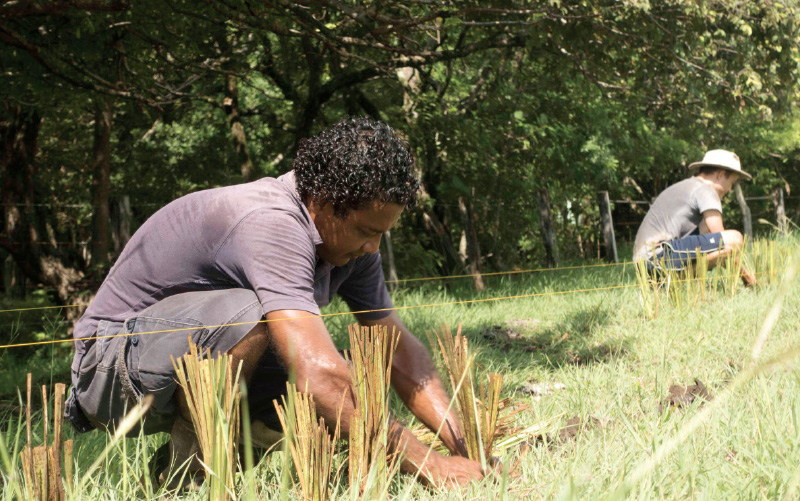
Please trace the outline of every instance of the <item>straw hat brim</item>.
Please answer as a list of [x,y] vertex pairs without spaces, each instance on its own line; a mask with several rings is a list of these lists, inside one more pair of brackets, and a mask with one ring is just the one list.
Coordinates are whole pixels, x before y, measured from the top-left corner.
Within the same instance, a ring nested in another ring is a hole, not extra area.
[[752,176],[742,170],[737,170],[725,165],[716,164],[712,163],[700,162],[695,162],[691,164],[690,163],[689,168],[693,173],[698,171],[701,167],[705,167],[705,166],[718,168],[730,171],[735,173],[739,175],[743,178],[749,181],[752,180]]

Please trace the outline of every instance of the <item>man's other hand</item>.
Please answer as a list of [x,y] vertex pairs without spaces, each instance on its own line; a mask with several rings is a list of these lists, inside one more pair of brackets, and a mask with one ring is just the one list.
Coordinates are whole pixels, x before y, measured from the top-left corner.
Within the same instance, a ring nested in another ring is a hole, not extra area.
[[434,462],[428,466],[424,467],[426,474],[421,474],[420,477],[424,484],[433,487],[439,487],[444,486],[445,488],[460,487],[467,486],[470,482],[483,479],[485,475],[480,463],[460,456],[445,456],[432,454],[427,463]]

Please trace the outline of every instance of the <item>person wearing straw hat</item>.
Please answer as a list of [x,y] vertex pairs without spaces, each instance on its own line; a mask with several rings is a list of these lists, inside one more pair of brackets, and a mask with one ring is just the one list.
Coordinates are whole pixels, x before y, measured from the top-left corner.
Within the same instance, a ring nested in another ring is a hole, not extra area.
[[[742,170],[739,157],[731,151],[716,149],[706,152],[702,161],[691,163],[688,168],[694,175],[667,188],[653,202],[638,230],[634,244],[633,257],[635,261],[645,261],[650,272],[657,274],[669,271],[680,272],[693,265],[701,253],[707,260],[709,269],[719,265],[743,246],[743,237],[739,231],[724,229],[721,200],[732,190],[736,182],[742,179],[751,180],[752,176]],[[745,285],[753,286],[757,279],[741,264],[740,274]]]
[[340,416],[342,436],[348,436],[353,407],[349,365],[337,349],[319,312],[336,295],[343,298],[361,326],[381,326],[401,333],[393,359],[392,384],[401,400],[420,421],[436,432],[453,455],[443,455],[423,444],[396,420],[390,424],[393,453],[403,451],[401,470],[411,474],[423,469],[420,480],[461,486],[485,475],[481,463],[468,459],[461,426],[426,346],[402,323],[385,286],[379,250],[382,235],[396,224],[404,209],[413,205],[420,186],[410,148],[388,124],[367,118],[351,118],[300,142],[291,171],[277,178],[201,191],[177,199],[155,213],[134,233],[74,330],[76,352],[72,367],[72,388],[65,407],[66,418],[80,431],[115,428],[129,407],[148,396],[153,402],[142,423],[130,433],[170,432],[170,440],[162,450],[164,462],[155,461],[151,469],[162,483],[169,480],[171,465],[187,464],[200,477],[203,469],[197,456],[199,446],[183,391],[177,387],[172,359],[189,352],[187,337],[204,353],[227,353],[242,364],[242,377],[246,382],[255,443],[268,449],[282,434],[273,401],[283,395],[291,371],[298,386],[313,394],[317,412],[333,430]]

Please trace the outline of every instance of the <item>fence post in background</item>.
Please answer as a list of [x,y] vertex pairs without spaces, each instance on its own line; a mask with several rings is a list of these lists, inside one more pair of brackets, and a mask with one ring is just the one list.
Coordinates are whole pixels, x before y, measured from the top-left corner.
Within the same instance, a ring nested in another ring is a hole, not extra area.
[[599,191],[597,195],[599,209],[601,218],[601,222],[606,252],[606,259],[611,262],[619,263],[616,244],[609,196],[607,191]]
[[745,200],[740,183],[735,183],[734,188],[737,201],[741,209],[744,223],[744,233],[748,240],[752,241],[753,236],[751,212]]
[[3,260],[3,276],[4,290],[7,297],[13,296],[14,276],[14,263],[13,259],[9,253]]
[[559,262],[559,254],[557,242],[554,231],[550,206],[550,198],[548,190],[545,188],[537,191],[536,195],[542,236],[545,247],[547,263],[549,267],[557,267]]
[[393,248],[390,231],[386,231],[383,235],[383,239],[385,246],[386,252],[387,264],[389,269],[387,286],[390,291],[392,291],[396,289],[398,285],[397,281],[398,277],[393,251]]
[[[481,257],[477,234],[474,223],[474,216],[472,207],[471,198],[460,196],[458,201],[466,238],[467,248],[467,260],[466,265],[468,273],[472,275],[476,291],[483,291],[486,287],[482,275],[482,270]],[[474,198],[474,187],[472,193]]]
[[777,187],[772,193],[773,204],[774,204],[776,211],[776,218],[778,229],[781,233],[786,233],[788,230],[788,222],[786,216],[784,201],[784,191],[782,187]]

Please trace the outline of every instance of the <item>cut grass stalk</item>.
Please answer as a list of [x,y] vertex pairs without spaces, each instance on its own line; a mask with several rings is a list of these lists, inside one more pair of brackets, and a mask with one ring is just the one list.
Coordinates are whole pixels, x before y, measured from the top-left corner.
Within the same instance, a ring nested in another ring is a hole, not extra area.
[[[331,437],[323,418],[317,416],[314,401],[311,394],[298,392],[294,384],[287,382],[287,394],[282,399],[282,405],[275,404],[297,475],[300,488],[299,497],[306,501],[322,501],[335,498],[336,478],[332,483],[333,461],[340,430],[338,417],[336,427]],[[286,410],[293,409],[293,413]]]
[[357,323],[348,327],[350,342],[349,356],[352,385],[354,393],[354,411],[350,421],[349,450],[349,477],[351,490],[357,489],[363,499],[385,498],[389,483],[398,470],[399,457],[388,452],[390,419],[389,410],[389,393],[393,355],[399,341],[399,333],[393,329],[390,334],[386,326],[361,327]]
[[239,407],[240,396],[238,383],[241,369],[241,362],[233,371],[233,358],[226,354],[218,354],[218,358],[202,357],[197,347],[189,338],[190,353],[178,359],[172,359],[178,380],[185,393],[187,403],[203,457],[203,464],[208,485],[208,498],[215,501],[234,498],[235,476],[239,427],[240,426]]
[[[53,429],[52,444],[48,445],[50,428],[49,401],[46,385],[41,387],[43,406],[43,428],[42,445],[34,446],[32,442],[31,421],[31,400],[32,380],[29,372],[27,379],[27,404],[25,409],[28,443],[20,453],[24,485],[24,490],[28,499],[60,501],[66,499],[61,465],[62,457],[62,440],[63,398],[66,388],[64,384],[59,383],[55,385],[53,408]],[[70,464],[72,460],[70,453],[66,459]]]
[[243,487],[244,493],[243,498],[248,501],[256,501],[257,497],[255,482],[255,473],[252,442],[251,423],[250,419],[247,384],[241,380],[240,385],[242,424],[242,439],[244,451],[244,464]]
[[642,260],[635,261],[635,273],[640,292],[641,301],[647,319],[653,319],[657,317],[658,313],[658,291],[652,280],[648,271],[646,261]]

